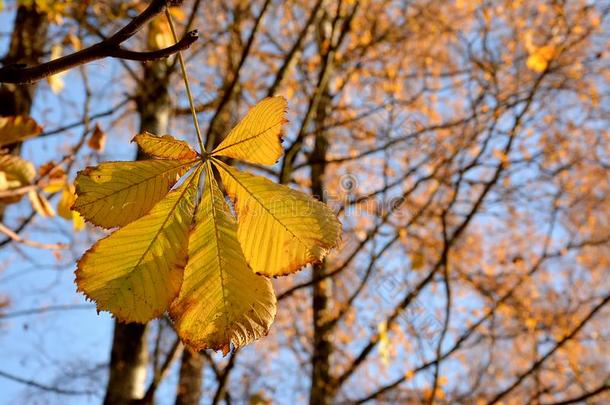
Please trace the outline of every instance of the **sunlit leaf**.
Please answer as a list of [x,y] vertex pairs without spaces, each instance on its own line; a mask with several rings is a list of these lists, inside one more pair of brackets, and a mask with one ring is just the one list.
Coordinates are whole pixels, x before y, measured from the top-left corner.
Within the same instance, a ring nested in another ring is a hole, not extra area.
[[143,152],[150,157],[160,159],[194,159],[198,156],[196,152],[192,150],[188,143],[176,139],[170,135],[158,136],[148,133],[144,133],[135,136],[133,140],[137,143]]
[[61,196],[59,201],[57,205],[57,211],[58,215],[65,219],[72,221],[74,231],[76,232],[80,231],[85,228],[85,222],[83,217],[76,211],[71,209],[76,199],[75,188],[73,184],[64,184]]
[[42,132],[42,127],[38,125],[34,119],[26,116],[9,116],[5,117],[0,117],[0,147],[8,145],[16,142],[20,142],[38,135]]
[[226,137],[213,152],[212,156],[224,156],[238,159],[249,162],[270,165],[275,164],[282,154],[281,133],[283,124],[287,122],[285,118],[287,103],[283,97],[278,96],[264,99],[252,108],[242,120]]
[[53,193],[58,192],[64,189],[66,182],[67,176],[65,171],[61,166],[56,163],[51,161],[40,166],[38,170],[41,180],[39,183],[40,187],[47,193]]
[[550,61],[554,58],[556,51],[555,45],[547,45],[535,49],[529,56],[526,61],[526,64],[529,69],[535,72],[542,72],[546,70]]
[[[3,173],[3,182],[6,189],[5,191],[16,189],[31,184],[36,174],[34,166],[28,161],[17,156],[9,154],[0,155],[0,172]],[[19,194],[17,195],[0,198],[0,202],[5,203],[13,203],[19,201],[23,195]]]
[[[51,89],[53,93],[57,94],[61,92],[65,86],[63,78],[67,72],[62,72],[47,77],[47,80]],[[57,43],[52,46],[50,59],[52,60],[57,59],[61,57],[63,53],[63,47],[61,43]]]
[[57,205],[57,212],[60,217],[71,220],[72,218],[72,212],[71,208],[73,204],[76,199],[75,189],[73,185],[64,185],[60,199]]
[[39,193],[35,190],[30,190],[28,193],[28,197],[33,208],[38,214],[44,217],[53,217],[56,215],[54,210],[45,196]]
[[386,367],[388,367],[390,363],[390,342],[388,336],[387,325],[386,321],[383,321],[378,324],[379,342],[379,356],[380,354],[382,364]]
[[84,218],[93,224],[107,228],[125,225],[147,213],[155,204],[164,197],[177,180],[193,166],[196,161],[176,160],[149,160],[132,162],[111,162],[103,163],[96,167],[90,167],[80,172],[75,181],[77,197],[73,208],[82,214]]
[[[169,308],[177,333],[185,344],[195,351],[206,349],[222,350],[226,354],[230,349],[241,347],[267,334],[276,312],[276,300],[270,280],[263,276],[277,276],[294,272],[307,264],[321,261],[338,243],[341,235],[341,223],[327,206],[303,193],[275,183],[267,179],[236,170],[208,154],[201,156],[186,143],[167,135],[161,137],[145,133],[134,138],[140,149],[154,160],[134,162],[111,162],[87,169],[76,177],[77,197],[73,207],[93,222],[107,226],[124,226],[109,237],[100,241],[80,259],[77,271],[77,288],[97,303],[98,310],[107,310],[123,321],[145,322]],[[229,135],[225,147],[215,151],[218,156],[237,157],[257,163],[273,163],[281,154],[279,136],[284,119],[286,101],[281,98],[269,98],[258,104]],[[198,193],[198,179],[205,168],[207,177],[195,216],[193,199]],[[69,217],[68,203],[72,197],[68,190],[63,193],[59,208],[63,217]],[[196,169],[180,187],[163,197],[177,180],[195,165]],[[234,204],[232,208],[216,181],[214,167],[219,170],[224,188]]]
[[242,347],[267,333],[275,315],[276,309],[276,300],[271,283],[267,278],[254,274],[247,264],[237,237],[237,226],[223,195],[215,181],[209,163],[201,202],[198,208],[195,227],[189,238],[189,260],[184,273],[184,279],[179,297],[171,306],[170,314],[174,320],[176,329],[181,339],[193,349],[198,351],[209,348],[228,352],[231,344],[236,348]]
[[303,193],[275,183],[265,178],[236,170],[218,161],[213,161],[220,169],[220,175],[227,192],[234,202],[238,220],[238,238],[248,263],[255,272],[268,276],[278,276],[292,273],[307,264],[321,261],[331,249],[337,245],[341,235],[341,224],[329,207]]
[[76,272],[76,281],[79,290],[96,302],[98,311],[105,310],[112,312],[118,319],[127,322],[145,322],[162,314],[178,294],[182,283],[183,270],[187,259],[187,242],[194,209],[194,200],[197,193],[199,169],[186,179],[182,184],[154,206],[150,213],[122,228],[98,242],[79,260]]

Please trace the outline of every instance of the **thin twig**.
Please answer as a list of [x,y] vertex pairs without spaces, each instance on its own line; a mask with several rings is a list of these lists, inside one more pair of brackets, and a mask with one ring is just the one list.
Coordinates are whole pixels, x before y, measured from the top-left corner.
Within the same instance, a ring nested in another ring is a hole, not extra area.
[[[205,154],[206,152],[202,136],[195,109],[193,98],[190,87],[187,74],[186,67],[184,60],[182,56],[181,52],[177,52],[177,56],[180,63],[183,78],[190,107],[194,125],[195,127],[201,153]],[[176,32],[171,15],[168,9],[166,7],[165,13],[167,20],[171,30],[174,41],[178,41]]]
[[82,310],[95,309],[95,305],[89,304],[76,304],[74,305],[67,304],[63,305],[57,305],[38,308],[27,309],[23,310],[19,310],[8,313],[0,313],[0,319],[4,319],[13,318],[32,315],[44,313],[49,312],[59,311],[76,310]]
[[87,48],[51,61],[30,67],[17,64],[10,65],[0,68],[0,83],[17,83],[21,84],[32,83],[53,75],[90,62],[108,57],[141,61],[148,61],[165,58],[181,50],[186,49],[199,38],[196,30],[186,34],[182,40],[178,41],[174,45],[164,49],[148,52],[138,52],[125,49],[120,45],[138,32],[145,24],[165,9],[167,4],[174,5],[180,5],[183,0],[153,0],[151,4],[140,14],[129,22],[126,26],[110,37]]
[[0,370],[0,376],[10,380],[42,390],[64,395],[92,395],[96,393],[92,391],[82,391],[66,389],[56,387],[42,384],[32,380],[30,380],[10,374]]
[[21,243],[27,246],[43,249],[56,250],[67,249],[69,245],[57,243],[55,244],[50,244],[33,241],[23,238],[16,233],[12,230],[4,225],[5,224],[0,223],[0,232],[3,233],[11,239],[16,242]]

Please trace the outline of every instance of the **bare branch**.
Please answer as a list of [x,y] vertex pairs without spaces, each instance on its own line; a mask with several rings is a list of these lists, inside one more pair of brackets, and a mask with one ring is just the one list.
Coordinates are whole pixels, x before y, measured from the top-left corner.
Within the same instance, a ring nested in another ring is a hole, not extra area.
[[10,374],[0,370],[0,376],[10,380],[42,390],[52,392],[57,394],[66,395],[92,395],[96,393],[92,391],[82,391],[59,388],[54,386],[45,385],[32,380],[30,380]]
[[110,37],[89,47],[57,59],[31,67],[26,67],[18,64],[6,66],[0,69],[0,83],[32,83],[53,75],[90,62],[108,57],[140,61],[150,61],[165,58],[179,51],[186,49],[198,39],[197,31],[188,32],[179,42],[169,47],[160,50],[148,52],[138,52],[125,49],[119,45],[135,34],[149,21],[164,10],[167,5],[180,5],[183,0],[153,0],[151,4],[139,15],[119,31]]

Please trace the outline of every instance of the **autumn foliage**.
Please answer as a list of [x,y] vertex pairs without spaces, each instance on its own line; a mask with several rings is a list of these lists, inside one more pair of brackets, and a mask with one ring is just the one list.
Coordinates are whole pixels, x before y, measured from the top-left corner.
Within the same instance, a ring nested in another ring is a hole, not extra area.
[[[91,371],[93,398],[189,403],[306,403],[507,404],[608,403],[610,399],[610,260],[609,5],[604,1],[569,0],[413,1],[368,0],[210,1],[189,0],[153,17],[125,44],[143,54],[170,48],[197,27],[200,36],[182,54],[185,72],[176,53],[153,59],[103,59],[54,75],[35,85],[3,84],[0,99],[0,200],[2,211],[0,253],[7,277],[22,269],[24,258],[46,257],[68,276],[54,302],[84,304],[82,293],[93,301],[82,316],[114,331],[112,347],[82,348],[82,364],[101,351],[105,367]],[[5,15],[18,14],[3,63],[32,65],[78,51],[109,38],[156,1],[59,2],[38,0],[5,5]],[[18,388],[77,390],[79,382],[72,374],[38,375],[0,368],[0,376]],[[27,293],[0,282],[0,322],[30,305]],[[43,316],[33,328],[49,342]],[[44,315],[60,323],[68,313],[60,310]],[[94,309],[111,312],[121,322],[111,323]],[[73,331],[68,321],[57,334]]]

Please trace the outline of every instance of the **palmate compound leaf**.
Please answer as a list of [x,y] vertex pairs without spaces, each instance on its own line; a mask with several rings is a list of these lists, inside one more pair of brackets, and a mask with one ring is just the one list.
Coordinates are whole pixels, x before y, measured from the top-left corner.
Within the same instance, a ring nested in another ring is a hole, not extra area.
[[219,161],[214,159],[214,163],[218,168],[223,183],[228,194],[234,202],[238,223],[237,236],[249,265],[256,273],[272,277],[288,274],[298,270],[306,264],[320,262],[332,248],[337,245],[341,236],[341,224],[327,205],[310,197],[303,193],[275,183],[267,179],[234,169]]
[[79,212],[85,219],[94,224],[106,228],[111,228],[125,225],[143,216],[159,201],[164,197],[181,176],[187,172],[197,161],[192,159],[188,160],[173,160],[147,160],[131,162],[109,162],[103,163],[96,167],[89,167],[79,173],[75,181],[77,198],[74,204],[73,209]]
[[272,165],[281,157],[283,151],[280,138],[283,124],[287,122],[285,117],[287,106],[286,100],[280,96],[264,98],[251,109],[247,114],[229,133],[213,152],[211,156],[225,156],[253,163]]
[[189,160],[196,159],[198,155],[186,142],[178,140],[169,135],[158,136],[148,133],[144,133],[135,136],[133,140],[137,143],[143,152],[150,157],[158,159],[170,159]]
[[197,351],[209,348],[227,353],[232,343],[235,349],[241,347],[259,338],[267,333],[276,313],[276,300],[271,283],[267,278],[254,274],[248,266],[237,238],[237,226],[223,195],[213,176],[209,161],[206,165],[206,177],[201,201],[197,209],[196,224],[189,238],[189,260],[184,273],[184,279],[179,297],[172,304],[170,312],[178,334],[187,345]]
[[[79,262],[77,281],[80,290],[98,303],[98,310],[108,310],[121,320],[144,322],[164,312],[172,296],[176,297],[169,308],[178,333],[184,342],[194,350],[208,348],[221,349],[226,353],[232,345],[240,347],[266,334],[275,316],[276,302],[270,281],[254,272],[267,276],[277,276],[290,273],[309,263],[320,261],[339,242],[342,225],[326,205],[300,192],[259,177],[231,168],[213,156],[225,156],[263,164],[274,164],[282,152],[279,138],[287,102],[282,98],[269,98],[256,105],[212,154],[203,157],[206,174],[206,183],[191,235],[186,235],[192,216],[192,202],[198,186],[181,186],[156,205],[148,215],[136,220],[95,245]],[[111,167],[91,169],[83,178],[88,183],[85,190],[98,197],[106,217],[109,212],[107,205],[116,198],[113,193],[117,189],[134,187],[137,191],[122,197],[121,202],[133,202],[137,207],[152,196],[149,191],[140,192],[142,180],[129,180],[129,168],[121,169],[130,162],[120,162]],[[200,157],[185,144],[168,136],[160,137],[142,133],[134,139],[146,153],[159,160],[144,162],[151,165],[185,163],[175,174],[179,176],[195,165],[199,166],[188,182],[199,176],[202,165],[198,163]],[[237,224],[212,174],[212,165],[217,168],[237,214]],[[167,205],[173,202],[176,207],[183,207],[178,192],[185,193],[188,200],[184,209],[176,208],[174,214],[169,213]],[[113,224],[121,214],[111,211]],[[159,176],[144,176],[144,183]],[[166,215],[167,221],[159,222],[161,214]],[[160,199],[164,196],[153,193],[152,197]],[[135,219],[145,212],[139,209]],[[150,236],[151,229],[160,231]],[[122,174],[113,177],[114,170]]]
[[26,116],[8,116],[4,117],[0,117],[0,147],[12,144],[16,142],[19,142],[38,135],[42,132],[42,127],[38,125],[34,119]]
[[188,234],[192,221],[200,174],[198,167],[183,183],[155,205],[149,213],[99,241],[79,260],[76,272],[76,282],[79,290],[96,302],[98,311],[104,310],[112,312],[119,320],[127,322],[145,322],[163,314],[179,293],[183,278],[183,270],[187,260]]

